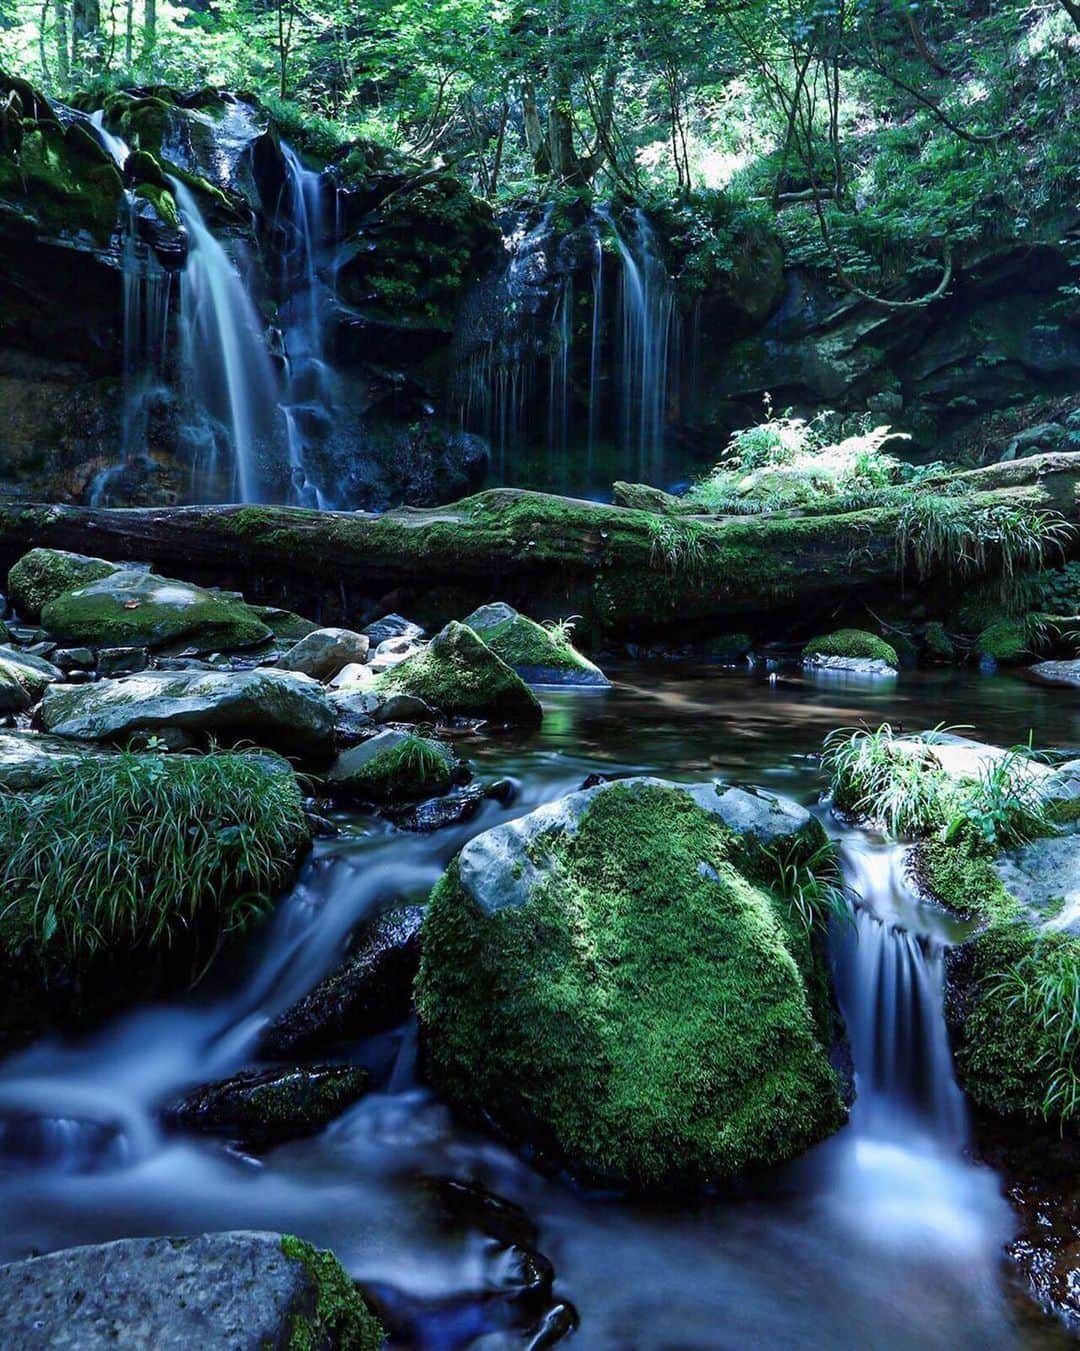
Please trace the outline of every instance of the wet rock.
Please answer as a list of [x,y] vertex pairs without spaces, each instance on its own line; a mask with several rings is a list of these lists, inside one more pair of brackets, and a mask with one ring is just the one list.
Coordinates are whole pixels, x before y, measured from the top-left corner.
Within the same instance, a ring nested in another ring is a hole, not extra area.
[[23,618],[34,621],[40,619],[42,608],[63,593],[102,579],[122,570],[120,566],[103,559],[55,549],[35,548],[14,563],[8,575],[8,586],[11,602]]
[[391,807],[384,809],[384,813],[401,829],[422,833],[428,833],[469,821],[477,814],[489,794],[480,785],[472,785],[457,792],[441,797],[436,797],[407,808]]
[[422,641],[406,636],[386,638],[377,647],[371,659],[372,673],[379,674],[423,651],[425,645]]
[[189,673],[149,672],[85,686],[52,686],[42,703],[39,716],[44,729],[59,736],[98,742],[123,742],[135,733],[163,733],[167,728],[226,742],[248,739],[262,746],[316,759],[329,754],[333,746],[334,711],[320,684],[301,675],[262,669],[235,673]]
[[372,712],[373,721],[380,724],[399,723],[411,724],[436,722],[439,713],[423,700],[413,695],[397,694],[379,700]]
[[96,1351],[119,1347],[153,1347],[157,1351],[254,1351],[297,1344],[301,1334],[306,1346],[354,1346],[359,1351],[373,1351],[384,1342],[381,1327],[336,1260],[289,1236],[251,1231],[178,1238],[137,1238],[61,1251],[0,1267],[0,1338],[10,1347]]
[[79,648],[57,648],[53,655],[54,662],[62,671],[68,674],[73,671],[92,671],[96,664],[95,653],[89,648],[81,647]]
[[314,1065],[292,1068],[242,1072],[220,1082],[202,1086],[165,1110],[166,1122],[181,1129],[221,1135],[257,1148],[317,1133],[370,1090],[370,1075],[365,1068],[349,1065]]
[[1041,683],[1080,690],[1080,658],[1069,660],[1048,661],[1037,663],[1029,669],[1029,675]]
[[99,649],[97,661],[97,672],[101,678],[110,678],[130,674],[136,674],[146,669],[149,663],[149,655],[146,648],[140,647],[119,647]]
[[316,630],[303,638],[277,661],[277,669],[299,672],[324,682],[329,681],[351,663],[363,664],[366,660],[370,641],[367,635],[340,628],[325,628]]
[[375,671],[372,665],[363,663],[349,663],[338,672],[329,682],[333,690],[337,690],[353,692],[360,690],[373,690],[375,682]]
[[413,982],[419,962],[423,907],[411,906],[387,911],[362,926],[352,940],[347,958],[338,968],[275,1020],[261,1038],[260,1054],[268,1059],[323,1053],[336,1046],[351,1043],[399,1025],[410,1016]]
[[396,729],[388,729],[341,753],[322,780],[330,792],[366,803],[387,803],[412,801],[446,792],[453,783],[467,773],[450,747],[444,743]]
[[15,713],[25,711],[40,699],[45,690],[50,684],[63,680],[63,673],[56,667],[41,659],[9,647],[0,647],[0,713]]
[[375,725],[373,714],[382,704],[380,697],[365,689],[330,689],[328,696],[333,709],[335,738],[339,745],[348,746],[366,738]]
[[70,741],[29,732],[0,732],[0,790],[16,792],[32,791],[60,775],[68,773],[77,767],[87,752],[72,746]]
[[422,639],[425,635],[425,629],[397,613],[391,613],[366,626],[363,631],[369,638],[372,646],[377,648],[382,642],[392,638]]
[[124,570],[66,592],[46,604],[42,611],[42,624],[63,643],[103,647],[135,646],[156,648],[176,643],[195,653],[251,647],[272,638],[271,630],[241,601],[182,582],[139,571]]
[[844,671],[867,675],[884,675],[895,676],[900,663],[896,650],[888,643],[874,634],[858,629],[846,629],[811,639],[803,649],[803,664],[811,668]]
[[1028,918],[1046,932],[1061,932],[1080,937],[1080,834],[1070,834],[1062,837],[1037,839],[1000,855],[993,865],[1009,893],[1029,911]]
[[489,1121],[583,1177],[649,1189],[724,1177],[794,1157],[842,1125],[845,1113],[827,1051],[831,1033],[823,992],[828,973],[803,938],[792,933],[789,907],[770,889],[779,879],[768,849],[810,860],[825,842],[821,825],[796,803],[711,782],[690,787],[637,777],[577,793],[477,836],[464,847],[434,890],[425,918],[416,1001],[427,1071],[435,1087],[464,1113]]
[[537,725],[542,719],[542,706],[524,681],[508,666],[466,625],[452,622],[437,634],[422,652],[402,662],[378,677],[376,689],[387,695],[396,693],[413,695],[450,715],[475,715],[496,722]]
[[463,622],[475,631],[485,644],[529,684],[583,685],[608,687],[610,683],[601,670],[574,648],[568,638],[549,630],[520,614],[510,606],[500,602],[479,607]]

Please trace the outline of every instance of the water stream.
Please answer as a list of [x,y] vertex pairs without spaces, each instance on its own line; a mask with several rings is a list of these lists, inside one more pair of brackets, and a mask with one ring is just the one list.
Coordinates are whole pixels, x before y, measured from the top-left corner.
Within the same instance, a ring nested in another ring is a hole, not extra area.
[[962,934],[953,920],[911,894],[900,850],[866,833],[830,823],[842,851],[845,879],[858,895],[851,924],[837,929],[834,946],[838,992],[849,1031],[858,1093],[850,1125],[795,1164],[728,1194],[669,1204],[595,1195],[535,1171],[508,1149],[460,1125],[417,1079],[411,1027],[354,1047],[354,1058],[372,1067],[379,1088],[319,1135],[249,1159],[214,1141],[165,1131],[156,1114],[177,1093],[249,1063],[260,1027],[335,964],[356,921],[390,903],[422,897],[468,836],[574,788],[591,772],[647,771],[690,781],[714,775],[753,782],[813,804],[821,787],[813,755],[826,731],[865,717],[914,726],[945,720],[975,722],[980,733],[1010,745],[1032,728],[1040,745],[1080,741],[1080,714],[1057,694],[1004,678],[952,673],[860,688],[807,678],[769,679],[715,671],[692,676],[628,666],[611,693],[559,691],[545,694],[545,727],[531,737],[475,738],[462,748],[484,773],[514,775],[522,790],[511,808],[488,802],[478,820],[431,836],[406,835],[368,818],[342,815],[340,836],[319,845],[299,884],[234,967],[216,972],[203,991],[174,1005],[139,1009],[79,1043],[41,1042],[0,1067],[0,1258],[118,1236],[245,1227],[293,1231],[334,1248],[353,1274],[377,1289],[392,1314],[399,1345],[428,1349],[523,1346],[499,1312],[507,1278],[505,1249],[469,1224],[450,1225],[432,1196],[435,1179],[475,1183],[523,1208],[538,1227],[538,1248],[555,1264],[557,1297],[574,1302],[582,1318],[575,1342],[588,1348],[905,1347],[1056,1347],[1066,1335],[1014,1292],[999,1256],[1014,1223],[995,1173],[965,1158],[965,1107],[952,1075],[941,1005],[943,948]]

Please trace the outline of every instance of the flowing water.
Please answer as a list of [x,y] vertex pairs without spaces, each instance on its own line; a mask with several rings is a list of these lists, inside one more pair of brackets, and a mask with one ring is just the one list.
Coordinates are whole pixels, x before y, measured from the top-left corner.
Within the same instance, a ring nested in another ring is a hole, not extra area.
[[575,1342],[589,1348],[991,1348],[1064,1346],[1065,1333],[1017,1294],[999,1256],[1014,1227],[997,1175],[965,1159],[965,1108],[951,1071],[941,1006],[943,953],[963,927],[911,895],[898,849],[871,835],[829,822],[842,850],[846,880],[859,894],[852,922],[835,932],[836,981],[850,1036],[858,1095],[849,1126],[794,1165],[727,1195],[702,1195],[687,1205],[596,1195],[538,1173],[507,1149],[457,1123],[417,1080],[411,1027],[355,1047],[355,1058],[373,1067],[379,1088],[319,1135],[249,1159],[205,1138],[164,1132],[156,1112],[181,1090],[249,1064],[254,1040],[267,1020],[334,965],[355,922],[389,903],[423,897],[466,837],[578,786],[588,773],[646,771],[688,781],[715,776],[755,783],[813,804],[821,788],[814,754],[827,730],[864,719],[918,727],[943,721],[973,723],[978,734],[1011,745],[1033,731],[1036,745],[1077,745],[1080,713],[1063,695],[1005,678],[943,673],[872,685],[707,670],[696,675],[628,666],[613,691],[545,692],[545,727],[533,736],[471,739],[463,747],[482,772],[513,775],[521,792],[512,808],[489,803],[471,824],[428,836],[406,835],[365,817],[341,817],[342,834],[318,847],[299,884],[233,970],[220,971],[198,995],[176,1005],[138,1010],[79,1043],[43,1042],[0,1066],[0,1258],[125,1235],[249,1227],[291,1231],[334,1248],[350,1271],[379,1294],[402,1347],[521,1346],[522,1336],[507,1329],[507,1249],[470,1222],[448,1223],[434,1183],[449,1178],[478,1185],[522,1207],[538,1228],[536,1247],[554,1263],[556,1298],[574,1303],[582,1318]]

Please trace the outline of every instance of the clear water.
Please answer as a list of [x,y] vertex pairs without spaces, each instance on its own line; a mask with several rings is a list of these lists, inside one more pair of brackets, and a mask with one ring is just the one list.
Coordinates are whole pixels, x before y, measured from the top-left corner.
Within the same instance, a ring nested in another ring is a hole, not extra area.
[[264,1021],[332,966],[357,918],[400,899],[422,897],[466,836],[577,786],[587,773],[641,770],[686,780],[716,775],[757,783],[812,804],[821,789],[813,754],[832,727],[885,718],[912,727],[952,721],[1006,745],[1034,733],[1035,744],[1067,746],[1080,742],[1080,710],[1062,694],[1008,678],[949,673],[869,686],[708,671],[697,675],[636,667],[622,670],[611,693],[559,691],[545,696],[545,727],[527,738],[468,739],[462,747],[483,772],[513,775],[522,791],[511,809],[489,804],[470,825],[433,836],[404,835],[364,818],[343,818],[343,834],[319,848],[296,890],[252,944],[241,969],[220,972],[197,999],[134,1013],[79,1045],[41,1044],[0,1066],[0,1214],[0,1258],[125,1235],[246,1227],[291,1231],[334,1248],[354,1276],[375,1286],[399,1313],[403,1345],[430,1348],[522,1345],[498,1326],[492,1302],[506,1284],[506,1253],[473,1227],[448,1224],[432,1197],[431,1179],[472,1180],[523,1207],[539,1228],[538,1248],[555,1264],[556,1292],[582,1315],[576,1343],[591,1348],[1049,1347],[1066,1344],[1065,1333],[1018,1295],[999,1255],[1014,1225],[995,1173],[965,1161],[963,1111],[941,1041],[940,952],[957,934],[950,921],[910,897],[889,846],[861,832],[840,831],[849,875],[863,891],[862,942],[837,935],[838,987],[850,1025],[861,1097],[848,1127],[798,1163],[736,1193],[677,1205],[592,1195],[536,1172],[503,1146],[460,1126],[416,1080],[410,1029],[355,1049],[380,1075],[380,1088],[317,1136],[249,1160],[212,1141],[162,1133],[154,1112],[180,1090],[245,1065]]

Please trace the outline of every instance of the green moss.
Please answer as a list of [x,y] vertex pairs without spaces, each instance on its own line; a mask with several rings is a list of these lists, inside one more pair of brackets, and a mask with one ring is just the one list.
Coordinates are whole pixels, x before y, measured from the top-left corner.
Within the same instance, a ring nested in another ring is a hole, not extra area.
[[297,781],[286,763],[268,755],[212,754],[200,757],[125,754],[103,759],[89,757],[29,794],[0,793],[0,887],[5,899],[0,915],[0,953],[49,968],[80,969],[101,952],[161,952],[175,945],[194,956],[215,950],[223,933],[242,928],[268,908],[277,890],[287,881],[309,833]]
[[122,180],[113,162],[101,158],[101,147],[93,143],[93,151],[82,138],[67,138],[56,122],[42,120],[25,127],[17,157],[0,154],[0,201],[11,206],[16,213],[47,234],[65,237],[87,230],[99,244],[107,244],[115,227],[122,198]]
[[912,861],[919,885],[941,904],[963,917],[998,923],[1019,914],[1019,906],[1004,886],[989,858],[973,853],[964,845],[951,845],[938,841],[927,841],[917,846]]
[[[349,794],[364,802],[383,803],[410,801],[447,792],[455,780],[459,767],[453,752],[444,743],[407,732],[384,751],[365,755],[374,743],[368,742],[341,755],[329,780],[348,790]],[[390,741],[397,735],[391,732],[381,734]]]
[[1025,625],[1022,621],[1011,619],[1001,619],[983,628],[976,639],[974,649],[977,656],[990,658],[1002,664],[1020,663],[1031,655]]
[[22,556],[10,570],[8,576],[8,595],[22,618],[37,621],[44,606],[64,593],[109,576],[119,570],[117,565],[101,559],[54,549],[37,548]]
[[145,182],[139,182],[133,190],[135,195],[149,202],[162,222],[174,228],[179,228],[181,222],[175,198],[170,190]]
[[945,627],[939,620],[927,624],[924,636],[924,643],[927,656],[933,661],[946,664],[954,662],[956,658],[956,648]]
[[484,607],[470,615],[465,622],[472,627],[491,650],[526,680],[542,683],[547,679],[576,679],[590,683],[600,683],[604,678],[598,668],[575,649],[568,636],[569,625],[547,628],[505,606],[494,605]]
[[873,634],[862,630],[852,629],[843,629],[827,635],[816,637],[806,644],[803,651],[804,661],[816,656],[871,659],[881,661],[894,668],[898,667],[899,661],[896,651],[889,643]]
[[377,1351],[386,1343],[386,1334],[381,1324],[332,1252],[318,1249],[294,1235],[283,1235],[281,1242],[282,1251],[287,1259],[298,1262],[304,1267],[315,1289],[315,1308],[309,1313],[295,1315],[287,1351],[316,1351],[331,1346],[346,1351]]
[[594,799],[573,835],[540,836],[532,842],[531,863],[542,871],[525,905],[483,913],[462,884],[456,862],[435,889],[424,924],[417,1002],[434,1082],[460,1107],[492,1115],[510,1129],[548,1146],[586,1175],[644,1186],[692,1178],[727,1176],[792,1157],[839,1126],[844,1118],[835,1080],[816,1032],[805,976],[813,960],[805,933],[792,927],[789,907],[733,867],[731,831],[679,791],[637,784],[609,789]]

